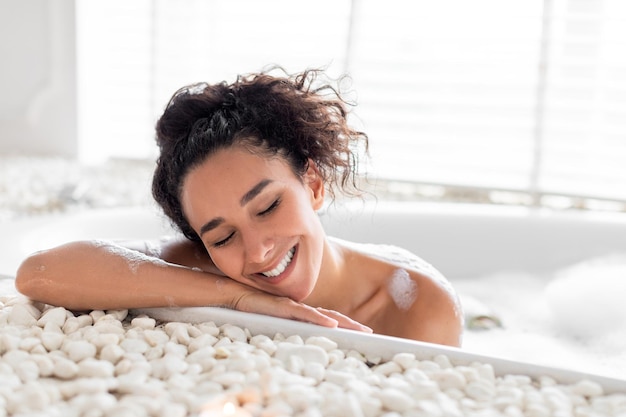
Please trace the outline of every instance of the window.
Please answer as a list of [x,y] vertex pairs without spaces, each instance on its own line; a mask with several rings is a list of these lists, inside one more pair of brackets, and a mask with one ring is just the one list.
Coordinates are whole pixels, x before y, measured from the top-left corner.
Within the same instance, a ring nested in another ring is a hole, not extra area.
[[80,131],[85,159],[110,156],[154,158],[153,127],[169,97],[179,86],[198,81],[232,80],[238,73],[255,71],[277,62],[293,73],[307,67],[327,67],[331,77],[349,73],[356,98],[355,120],[371,135],[372,172],[381,179],[489,190],[505,190],[534,195],[560,195],[626,201],[626,80],[626,3],[619,0],[450,0],[428,1],[325,0],[307,4],[283,0],[237,0],[137,1],[110,0],[77,2]]

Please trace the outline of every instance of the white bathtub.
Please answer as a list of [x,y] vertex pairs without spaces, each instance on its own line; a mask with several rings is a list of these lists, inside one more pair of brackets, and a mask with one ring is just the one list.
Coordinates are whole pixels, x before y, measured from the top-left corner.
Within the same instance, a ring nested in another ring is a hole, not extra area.
[[[520,271],[533,274],[543,274],[585,259],[615,253],[626,253],[626,214],[598,214],[579,212],[555,212],[515,207],[496,207],[477,205],[456,205],[425,203],[399,203],[379,202],[331,208],[321,215],[329,235],[357,241],[396,244],[415,252],[434,265],[461,288],[468,278],[485,277],[505,271]],[[169,223],[152,208],[122,208],[34,218],[1,225],[0,274],[12,277],[21,259],[31,252],[76,239],[94,238],[105,239],[152,238],[172,233]],[[341,340],[344,346],[356,346],[388,357],[396,352],[412,349],[424,356],[445,352],[458,362],[490,361],[499,373],[525,373],[531,376],[549,374],[564,381],[574,381],[584,376],[581,372],[594,374],[595,368],[582,366],[575,357],[568,362],[552,362],[551,357],[563,357],[560,351],[544,357],[533,356],[541,346],[532,346],[523,353],[537,359],[530,365],[527,356],[515,354],[502,340],[508,339],[517,343],[533,345],[538,339],[516,339],[502,332],[497,340],[485,333],[468,335],[469,350],[457,350],[383,337],[360,335],[343,331],[328,331],[328,336]],[[313,331],[310,325],[264,317],[251,318],[237,312],[220,312],[215,309],[189,309],[186,313],[189,320],[220,320],[246,324],[261,332],[269,329],[281,329],[285,332],[308,334]],[[626,392],[626,381],[614,374],[594,377],[610,391]],[[511,292],[516,290],[512,281]]]
[[[451,279],[480,276],[502,271],[544,272],[592,257],[618,252],[626,252],[626,213],[556,212],[518,207],[451,204],[389,202],[332,206],[321,216],[329,235],[362,242],[395,244],[412,251],[430,262]],[[151,238],[173,233],[169,223],[156,209],[140,208],[122,208],[37,217],[1,225],[0,274],[13,275],[21,259],[29,253],[72,240],[88,238]]]

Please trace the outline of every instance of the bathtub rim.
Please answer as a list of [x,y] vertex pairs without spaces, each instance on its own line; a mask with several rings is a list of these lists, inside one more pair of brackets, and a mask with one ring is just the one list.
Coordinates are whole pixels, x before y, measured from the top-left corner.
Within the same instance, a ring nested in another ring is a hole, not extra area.
[[372,334],[340,328],[328,328],[308,323],[217,307],[192,307],[188,308],[151,308],[130,310],[132,315],[145,314],[155,319],[167,322],[172,320],[192,323],[213,322],[218,326],[229,324],[248,329],[252,335],[263,334],[273,337],[277,332],[287,337],[297,334],[304,339],[313,336],[323,336],[335,341],[340,349],[355,350],[366,355],[376,356],[386,361],[391,360],[396,353],[412,353],[420,360],[430,360],[437,355],[442,354],[448,356],[453,366],[467,366],[474,362],[489,364],[493,367],[496,377],[508,375],[526,375],[536,380],[546,376],[552,378],[559,384],[574,384],[584,379],[598,383],[603,388],[604,394],[626,393],[626,379],[621,379],[563,368],[547,366],[490,355],[484,355],[457,348],[378,334]]

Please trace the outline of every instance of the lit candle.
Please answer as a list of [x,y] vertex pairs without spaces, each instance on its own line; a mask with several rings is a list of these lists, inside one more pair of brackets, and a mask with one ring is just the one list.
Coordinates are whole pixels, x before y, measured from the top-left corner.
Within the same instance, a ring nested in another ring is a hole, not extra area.
[[238,405],[234,402],[230,400],[224,400],[206,404],[202,409],[198,417],[251,417],[252,415],[246,410]]

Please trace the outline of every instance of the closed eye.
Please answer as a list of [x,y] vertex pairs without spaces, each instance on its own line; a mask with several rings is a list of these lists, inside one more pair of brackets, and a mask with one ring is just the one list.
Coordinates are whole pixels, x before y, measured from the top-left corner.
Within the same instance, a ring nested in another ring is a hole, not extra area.
[[281,201],[280,199],[276,199],[269,207],[262,211],[257,214],[260,216],[264,216],[272,212],[273,211],[280,205]]
[[225,245],[230,241],[234,234],[234,232],[233,232],[225,238],[212,244],[213,247],[217,248],[221,247]]

